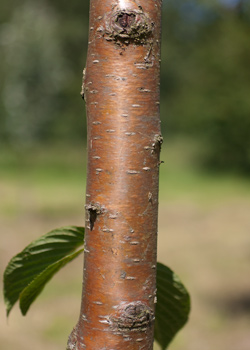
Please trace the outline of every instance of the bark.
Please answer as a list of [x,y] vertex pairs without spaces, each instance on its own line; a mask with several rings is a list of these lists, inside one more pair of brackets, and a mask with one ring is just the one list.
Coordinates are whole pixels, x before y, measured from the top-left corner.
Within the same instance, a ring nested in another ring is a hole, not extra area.
[[159,156],[162,140],[160,129],[159,106],[161,0],[90,0],[90,25],[87,63],[84,75],[82,92],[86,101],[88,142],[88,156],[86,202],[86,229],[82,301],[79,321],[69,337],[68,349],[114,349],[121,350],[153,349],[154,313],[156,298],[156,264],[158,205]]

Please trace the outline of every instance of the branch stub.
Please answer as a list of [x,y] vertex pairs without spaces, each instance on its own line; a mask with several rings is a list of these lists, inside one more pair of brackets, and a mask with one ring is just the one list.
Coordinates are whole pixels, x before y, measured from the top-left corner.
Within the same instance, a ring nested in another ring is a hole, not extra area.
[[105,32],[104,37],[110,39],[123,41],[124,40],[129,40],[137,44],[145,44],[147,39],[152,32],[153,28],[153,24],[148,17],[144,12],[140,10],[124,9],[117,9],[119,10],[114,10],[106,15],[105,26]]

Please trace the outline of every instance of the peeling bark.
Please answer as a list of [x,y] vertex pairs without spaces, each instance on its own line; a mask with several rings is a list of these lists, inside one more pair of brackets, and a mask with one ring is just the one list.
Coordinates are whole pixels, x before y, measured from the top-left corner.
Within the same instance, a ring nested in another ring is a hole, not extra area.
[[86,102],[87,113],[88,153],[86,209],[86,228],[82,303],[79,321],[69,340],[68,349],[81,350],[85,349],[148,350],[153,349],[154,312],[156,300],[156,259],[157,237],[159,158],[161,145],[163,141],[160,130],[159,105],[161,0],[90,0],[90,25],[87,64],[84,73],[82,93]]

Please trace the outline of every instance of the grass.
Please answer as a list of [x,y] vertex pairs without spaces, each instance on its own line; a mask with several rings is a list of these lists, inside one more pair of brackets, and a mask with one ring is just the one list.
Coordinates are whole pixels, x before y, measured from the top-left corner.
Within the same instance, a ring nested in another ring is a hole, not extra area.
[[[164,143],[161,159],[165,161],[161,166],[160,185],[159,238],[158,258],[176,271],[187,286],[192,296],[192,312],[190,321],[170,346],[170,350],[208,350],[212,349],[227,350],[246,350],[250,348],[249,328],[250,324],[249,315],[250,287],[249,274],[250,252],[250,181],[234,174],[218,174],[202,170],[198,167],[197,160],[199,148],[192,142],[185,140]],[[86,163],[86,149],[83,144],[75,147],[49,145],[23,152],[6,149],[1,150],[0,159],[0,207],[1,229],[0,261],[1,273],[11,257],[18,252],[33,239],[54,228],[70,224],[83,225]],[[56,275],[54,279],[45,289],[42,295],[35,303],[24,319],[16,308],[12,311],[8,327],[5,322],[2,296],[0,300],[0,341],[4,349],[41,350],[45,347],[49,350],[58,350],[64,348],[69,334],[78,317],[80,305],[82,262],[78,259]]]
[[0,170],[2,200],[0,204],[0,209],[6,216],[10,215],[15,216],[23,213],[23,210],[28,211],[36,211],[42,214],[50,216],[72,213],[74,210],[83,212],[85,185],[85,171],[84,146],[69,151],[69,148],[61,149],[46,147],[42,149],[33,149],[28,152],[23,153],[6,151],[1,153],[0,160],[1,165]]
[[200,166],[198,160],[201,156],[200,145],[192,141],[184,139],[181,139],[170,142],[161,154],[161,159],[165,162],[161,165],[160,180],[160,195],[162,200],[174,200],[187,197],[188,199],[192,199],[200,201],[212,202],[220,200],[224,201],[225,199],[239,195],[249,197],[250,193],[250,182],[248,179],[233,173],[219,173],[206,170]]
[[[15,196],[19,193],[23,200],[29,202],[29,193],[36,199],[39,209],[52,215],[62,211],[70,211],[79,209],[79,202],[81,202],[80,208],[84,203],[84,199],[86,168],[86,148],[83,144],[74,148],[66,146],[43,146],[43,148],[34,148],[26,152],[3,150],[0,155],[0,166],[1,190],[4,196],[1,202],[1,211],[11,215],[17,212],[20,207]],[[163,147],[161,158],[164,162],[161,166],[160,173],[160,200],[166,202],[187,198],[206,203],[217,201],[222,201],[238,196],[248,198],[250,194],[250,181],[234,174],[222,174],[207,172],[198,168],[196,160],[197,156],[197,145],[185,140],[178,140],[174,142],[169,142],[166,148]],[[33,207],[32,200],[29,205]]]

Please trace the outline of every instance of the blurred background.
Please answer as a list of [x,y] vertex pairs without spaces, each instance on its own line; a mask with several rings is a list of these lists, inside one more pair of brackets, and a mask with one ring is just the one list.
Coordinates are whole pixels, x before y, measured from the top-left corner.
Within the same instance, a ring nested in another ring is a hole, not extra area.
[[[165,139],[161,158],[165,163],[161,165],[160,184],[159,241],[158,259],[175,270],[190,291],[192,298],[192,310],[189,322],[172,343],[169,350],[250,350],[250,92],[250,0],[165,0],[163,5],[161,100],[162,133]],[[32,240],[54,228],[66,225],[84,225],[84,201],[86,166],[86,125],[84,104],[80,96],[82,73],[86,60],[88,29],[88,0],[10,0],[0,3],[0,216],[1,223],[0,270],[1,276],[9,260]],[[69,333],[77,320],[80,306],[82,263],[81,257],[56,275],[24,319],[16,306],[6,322],[2,291],[0,295],[0,349],[39,350],[64,350]]]

